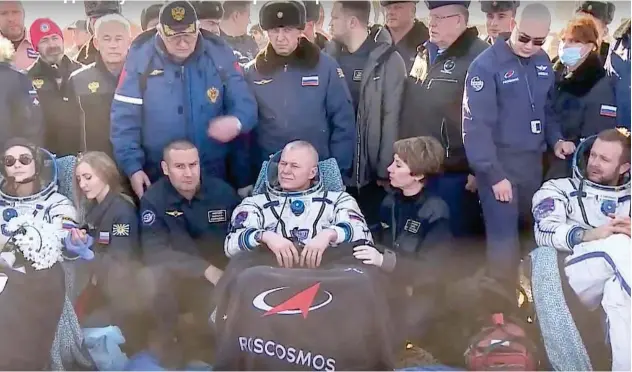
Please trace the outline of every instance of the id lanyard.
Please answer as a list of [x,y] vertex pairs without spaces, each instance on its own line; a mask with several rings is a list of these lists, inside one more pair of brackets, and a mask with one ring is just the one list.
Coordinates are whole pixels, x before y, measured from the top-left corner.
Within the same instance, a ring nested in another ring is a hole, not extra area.
[[530,87],[528,74],[524,66],[518,57],[517,57],[520,65],[522,69],[523,74],[525,78],[526,85],[530,103],[532,111],[532,113],[535,113],[535,103],[533,95]]

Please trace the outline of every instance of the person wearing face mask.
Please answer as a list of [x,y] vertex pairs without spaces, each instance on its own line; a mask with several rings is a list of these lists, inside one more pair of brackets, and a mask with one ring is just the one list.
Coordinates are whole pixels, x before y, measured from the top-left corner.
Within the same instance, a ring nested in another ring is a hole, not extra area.
[[79,63],[70,59],[64,52],[63,35],[62,31],[57,24],[48,18],[38,18],[32,24],[30,28],[31,41],[39,56],[35,63],[29,67],[28,74],[38,95],[44,116],[44,147],[59,157],[78,153],[81,148],[81,131],[79,119],[79,110],[73,99],[72,89],[69,82],[70,74],[84,66]]
[[[556,91],[552,98],[552,108],[561,126],[562,136],[578,145],[580,141],[602,131],[616,126],[617,109],[614,92],[607,77],[599,53],[599,35],[597,27],[591,18],[585,16],[573,18],[561,33],[561,42],[559,48],[559,61],[552,66],[556,76]],[[570,161],[557,158],[549,153],[549,168],[546,175],[546,179],[569,177],[571,170]]]
[[497,38],[507,39],[515,26],[515,21],[516,11],[520,4],[520,1],[481,1],[481,11],[486,14],[486,27],[487,35],[485,39],[489,44],[494,44]]
[[518,267],[521,253],[519,237],[519,226],[532,226],[530,209],[532,196],[542,183],[542,154],[548,145],[559,159],[564,159],[575,150],[574,142],[564,141],[559,125],[551,110],[549,96],[554,86],[554,76],[550,59],[542,49],[550,28],[551,16],[547,6],[536,3],[532,3],[522,8],[511,36],[507,41],[498,41],[475,59],[469,67],[463,99],[463,115],[462,134],[468,162],[475,174],[484,218],[487,240],[487,260],[491,276],[507,286],[508,293],[515,293],[518,276]]

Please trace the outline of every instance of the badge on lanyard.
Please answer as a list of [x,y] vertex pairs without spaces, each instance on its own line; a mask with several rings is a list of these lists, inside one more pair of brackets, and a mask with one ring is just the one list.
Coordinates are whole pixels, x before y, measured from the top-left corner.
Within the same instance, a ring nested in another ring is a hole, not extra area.
[[540,120],[532,120],[531,123],[531,132],[534,134],[538,134],[542,133],[542,125]]

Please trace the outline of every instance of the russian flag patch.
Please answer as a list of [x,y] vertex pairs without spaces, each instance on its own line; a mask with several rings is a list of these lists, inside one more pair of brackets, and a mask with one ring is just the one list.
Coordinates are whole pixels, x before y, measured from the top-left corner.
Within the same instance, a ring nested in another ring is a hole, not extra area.
[[39,57],[39,53],[34,50],[34,49],[29,47],[29,48],[26,49],[27,55],[28,58],[32,59],[36,59]]
[[110,235],[109,232],[100,232],[99,234],[98,243],[101,244],[105,245],[109,244],[110,239]]
[[319,77],[317,76],[308,76],[306,77],[302,77],[302,86],[318,86],[319,84]]
[[62,228],[65,229],[69,230],[70,229],[77,228],[77,224],[72,220],[69,218],[66,217],[62,218]]
[[611,117],[616,117],[617,113],[617,108],[616,106],[606,105],[601,105],[600,111],[600,115],[602,116]]

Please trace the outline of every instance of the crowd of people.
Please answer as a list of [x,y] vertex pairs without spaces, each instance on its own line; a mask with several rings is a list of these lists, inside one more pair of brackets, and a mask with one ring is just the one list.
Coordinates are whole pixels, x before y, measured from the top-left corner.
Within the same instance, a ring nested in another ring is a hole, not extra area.
[[[251,1],[173,1],[147,6],[140,15],[143,32],[136,36],[118,1],[84,1],[86,20],[72,24],[76,47],[64,49],[64,31],[50,18],[36,18],[28,28],[20,1],[0,1],[0,145],[2,152],[0,195],[0,325],[12,338],[0,348],[0,369],[52,369],[51,356],[68,298],[82,329],[117,326],[125,336],[125,353],[145,355],[130,369],[183,368],[190,359],[201,359],[220,370],[393,370],[397,365],[396,354],[408,341],[469,369],[517,363],[508,354],[526,356],[525,366],[546,365],[546,356],[530,352],[518,338],[530,331],[525,308],[521,259],[537,246],[555,248],[563,265],[560,274],[582,308],[601,320],[596,323],[606,335],[606,368],[631,370],[630,243],[630,19],[608,35],[615,11],[613,2],[583,1],[559,35],[560,45],[554,61],[541,49],[551,31],[551,13],[545,4],[514,1],[480,1],[487,18],[487,36],[469,24],[471,1],[378,1],[385,25],[370,23],[372,1],[333,1],[328,31],[324,31],[325,8],[317,1],[268,1],[259,8],[259,23],[250,28]],[[491,316],[495,325],[511,324],[502,337],[480,325]],[[500,337],[502,352],[493,344],[478,355],[481,341]],[[72,158],[70,180],[66,180],[60,164]],[[428,19],[415,19],[417,6],[428,7]],[[81,29],[90,37],[82,45]]]

